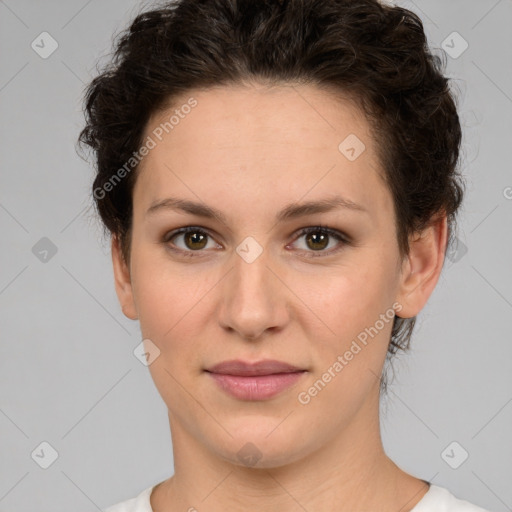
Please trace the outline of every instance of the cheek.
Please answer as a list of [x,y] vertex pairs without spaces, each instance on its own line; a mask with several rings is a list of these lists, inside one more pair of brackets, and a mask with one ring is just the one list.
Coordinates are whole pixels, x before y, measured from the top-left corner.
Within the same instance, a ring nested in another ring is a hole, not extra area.
[[[341,348],[366,328],[374,324],[380,314],[385,312],[393,302],[393,285],[389,262],[384,259],[386,252],[382,250],[367,250],[348,253],[342,264],[328,266],[314,265],[298,268],[291,266],[283,270],[283,281],[293,284],[292,288],[297,298],[284,288],[277,307],[287,307],[286,301],[294,303],[295,307],[290,308],[298,315],[296,319],[307,330],[320,319],[323,336],[319,331],[308,333],[315,338],[333,339],[336,350]],[[156,250],[152,244],[135,244],[132,256],[132,284],[143,337],[154,338],[167,346],[174,339],[194,339],[208,321],[212,322],[213,306],[223,299],[215,288],[226,270],[218,267],[214,270],[197,263],[175,263],[164,251]]]
[[169,352],[175,354],[194,350],[194,341],[205,330],[207,322],[212,321],[211,300],[215,293],[215,284],[219,281],[222,274],[214,271],[199,270],[195,264],[178,264],[171,261],[164,253],[155,255],[155,250],[151,248],[134,255],[132,266],[132,281],[134,297],[137,307],[142,335],[146,338],[153,339],[163,353]]
[[369,322],[373,323],[378,318],[380,313],[385,311],[387,302],[391,297],[389,293],[390,287],[386,273],[372,266],[368,263],[351,266],[338,270],[331,270],[324,275],[310,276],[306,278],[297,277],[297,285],[302,291],[301,295],[305,298],[304,302],[310,306],[335,332],[346,333],[353,328],[364,327]]
[[[305,301],[316,314],[326,328],[322,328],[323,336],[311,336],[312,340],[318,339],[315,349],[318,358],[316,368],[321,373],[328,370],[338,360],[338,356],[342,357],[343,370],[338,373],[333,369],[337,376],[331,390],[342,389],[355,391],[358,386],[367,389],[374,384],[384,362],[393,322],[393,312],[391,308],[394,301],[392,275],[385,267],[379,265],[376,258],[371,261],[367,260],[330,272],[328,276],[313,279],[308,275],[308,283],[302,281],[302,290],[309,289],[308,297]],[[383,321],[380,317],[387,314]]]
[[[337,405],[332,420],[334,426],[352,416],[379,379],[386,354],[393,321],[391,306],[393,302],[390,292],[389,273],[369,264],[365,265],[361,262],[358,266],[331,274],[330,278],[315,280],[314,292],[310,292],[309,297],[311,310],[315,311],[320,319],[329,329],[322,329],[325,335],[310,338],[313,356],[315,360],[315,374],[312,378],[311,387],[297,390],[311,396],[311,405],[304,409],[310,417],[319,417],[324,421],[323,410],[326,403]],[[388,315],[383,322],[380,315],[386,315],[387,311]],[[322,391],[315,395],[317,389]]]

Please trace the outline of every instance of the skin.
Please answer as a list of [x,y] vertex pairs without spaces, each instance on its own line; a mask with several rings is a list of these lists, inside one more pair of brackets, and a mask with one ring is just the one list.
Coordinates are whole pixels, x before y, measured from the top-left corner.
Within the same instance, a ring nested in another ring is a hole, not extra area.
[[[175,474],[154,489],[150,499],[154,512],[186,510],[231,511],[265,510],[285,512],[315,510],[404,512],[411,510],[429,489],[425,482],[403,471],[386,456],[381,440],[379,421],[379,382],[393,325],[389,321],[307,405],[298,402],[298,393],[308,390],[349,347],[354,339],[397,302],[401,318],[413,317],[421,311],[439,279],[446,247],[447,219],[441,216],[422,233],[412,237],[409,256],[400,261],[395,230],[392,195],[381,177],[382,171],[367,121],[355,104],[311,85],[266,87],[255,83],[187,92],[167,111],[152,115],[146,127],[146,137],[192,96],[199,102],[142,160],[133,193],[133,228],[129,263],[124,262],[116,236],[111,240],[116,290],[124,315],[140,322],[143,339],[150,339],[161,353],[148,367],[169,412]],[[220,389],[204,369],[227,359],[277,359],[308,370],[295,385],[269,400],[249,401],[233,398]],[[323,199],[337,194],[362,206],[366,212],[341,208],[275,223],[275,214],[290,203]],[[221,210],[226,222],[171,209],[145,214],[151,203],[172,196],[199,202]],[[319,247],[299,230],[324,224],[349,236],[352,242],[344,244],[331,237]],[[355,134],[367,147],[355,161],[348,160],[337,147],[349,134]],[[249,264],[235,250],[250,235],[264,248],[262,254]],[[197,226],[210,235],[202,244],[184,235],[165,239],[166,234],[185,226]],[[236,455],[249,441],[261,456],[255,466],[244,464]],[[193,256],[183,256],[169,249],[173,246]]]

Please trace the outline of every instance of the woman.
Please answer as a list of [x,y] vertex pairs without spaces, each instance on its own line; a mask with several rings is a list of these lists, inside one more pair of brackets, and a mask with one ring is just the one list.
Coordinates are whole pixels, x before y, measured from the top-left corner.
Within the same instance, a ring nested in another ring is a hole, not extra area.
[[438,59],[429,53],[421,21],[409,11],[370,0],[263,0],[183,0],[139,15],[118,42],[113,63],[89,85],[86,100],[87,124],[79,138],[96,152],[97,172],[93,187],[97,210],[111,237],[116,292],[125,316],[139,321],[144,340],[140,352],[168,409],[175,468],[174,476],[111,508],[107,512],[238,511],[257,510],[471,512],[484,510],[452,495],[448,490],[406,473],[384,453],[379,428],[379,395],[386,390],[385,362],[398,350],[407,350],[415,319],[436,287],[464,191],[457,168],[461,132],[456,109]]

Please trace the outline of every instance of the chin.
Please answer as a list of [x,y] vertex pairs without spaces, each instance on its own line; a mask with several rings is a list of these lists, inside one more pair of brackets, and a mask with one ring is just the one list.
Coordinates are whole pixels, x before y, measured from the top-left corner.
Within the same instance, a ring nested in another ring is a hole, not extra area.
[[257,419],[257,428],[254,424],[238,425],[236,429],[236,435],[228,438],[224,437],[224,441],[220,446],[217,441],[212,440],[211,446],[218,455],[230,463],[242,467],[253,469],[275,468],[285,466],[301,459],[310,451],[305,444],[304,429],[297,427],[294,433],[290,431],[290,425],[285,429],[282,424],[276,428],[279,422],[274,419],[266,421]]

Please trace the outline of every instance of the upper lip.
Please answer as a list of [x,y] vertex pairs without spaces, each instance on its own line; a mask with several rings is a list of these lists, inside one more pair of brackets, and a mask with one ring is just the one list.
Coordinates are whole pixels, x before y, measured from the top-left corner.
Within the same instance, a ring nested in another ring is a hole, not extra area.
[[275,360],[263,360],[251,363],[240,360],[229,360],[217,364],[207,369],[208,372],[213,373],[243,376],[256,376],[304,371],[305,370],[284,362]]

